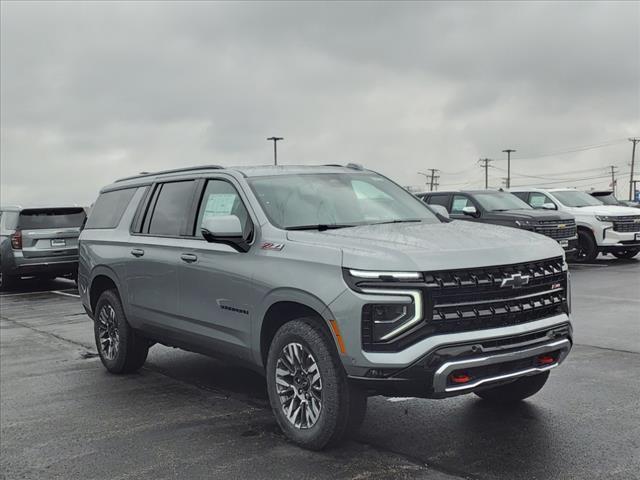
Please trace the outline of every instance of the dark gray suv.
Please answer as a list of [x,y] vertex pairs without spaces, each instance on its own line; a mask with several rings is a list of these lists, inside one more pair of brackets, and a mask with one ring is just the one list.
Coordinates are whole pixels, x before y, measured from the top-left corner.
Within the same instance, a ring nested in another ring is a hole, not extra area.
[[505,227],[451,221],[391,181],[375,172],[353,166],[197,167],[139,175],[118,181],[102,189],[80,238],[79,287],[83,303],[94,324],[96,344],[104,366],[112,373],[134,372],[144,364],[149,348],[156,343],[235,360],[266,375],[269,398],[276,418],[286,435],[301,446],[318,449],[338,442],[363,422],[368,395],[380,394],[441,398],[473,392],[490,402],[516,402],[532,395],[543,387],[551,370],[561,364],[572,347],[569,277],[563,251],[556,241],[531,232]]
[[42,278],[51,278],[63,276],[75,279],[78,268],[78,239],[81,227],[86,219],[85,209],[81,207],[49,207],[27,208],[15,206],[3,206],[0,212],[0,284],[4,288],[14,286],[22,276],[36,276]]

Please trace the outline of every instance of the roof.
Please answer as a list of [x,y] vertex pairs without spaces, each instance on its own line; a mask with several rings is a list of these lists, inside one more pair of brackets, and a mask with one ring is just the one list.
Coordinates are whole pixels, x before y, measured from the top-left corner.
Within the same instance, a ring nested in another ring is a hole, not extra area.
[[523,187],[515,187],[508,190],[514,192],[542,192],[542,193],[546,192],[569,191],[579,191],[574,188],[569,187],[551,188],[545,188]]
[[57,209],[80,208],[87,208],[77,204],[65,204],[63,205],[29,205],[25,206],[15,205],[2,205],[0,210],[5,211],[14,211],[19,212],[25,210]]
[[255,177],[281,175],[312,174],[324,173],[331,174],[359,171],[364,171],[362,166],[350,163],[345,166],[339,165],[287,165],[233,166],[225,167],[218,165],[209,165],[195,166],[152,172],[141,172],[140,174],[123,178],[116,180],[113,184],[108,186],[109,191],[115,187],[123,188],[124,187],[128,188],[132,186],[148,184],[154,181],[170,177],[201,174],[215,172],[232,172],[247,177]]
[[505,190],[485,189],[478,189],[474,190],[448,190],[428,192],[424,194],[444,194],[465,193],[469,194],[490,193],[511,193]]

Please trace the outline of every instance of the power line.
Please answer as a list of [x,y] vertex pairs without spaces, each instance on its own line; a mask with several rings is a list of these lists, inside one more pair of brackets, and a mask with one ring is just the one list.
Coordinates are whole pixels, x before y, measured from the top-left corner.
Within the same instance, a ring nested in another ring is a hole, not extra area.
[[428,174],[423,172],[416,172],[419,174],[425,176],[425,177],[428,181],[429,186],[430,190],[428,191],[434,191],[434,186],[436,191],[439,184],[437,180],[441,177],[440,176],[435,174],[441,170],[433,168],[429,168],[431,169],[427,169],[432,173]]
[[[562,180],[561,176],[566,175],[578,174],[589,173],[593,172],[594,174],[598,171],[602,171],[602,167],[593,168],[581,170],[577,170],[565,172],[560,172],[556,173],[553,177],[546,176],[542,176],[523,174],[513,174],[513,176],[520,177],[539,179],[544,180]],[[490,167],[503,172],[506,172],[506,170],[502,168],[494,166]],[[567,178],[563,180],[568,181],[572,181],[572,178]]]
[[594,149],[603,148],[617,144],[622,142],[626,139],[617,139],[597,144],[575,147],[550,153],[541,154],[533,156],[525,157],[519,157],[513,159],[522,160],[527,160],[534,159],[557,156],[571,153],[575,153]]

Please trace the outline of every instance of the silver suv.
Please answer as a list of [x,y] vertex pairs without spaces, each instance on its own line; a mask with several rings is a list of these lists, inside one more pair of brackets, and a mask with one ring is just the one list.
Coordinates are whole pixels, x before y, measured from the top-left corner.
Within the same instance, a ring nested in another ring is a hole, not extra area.
[[52,278],[62,276],[75,278],[78,270],[78,240],[80,229],[86,218],[85,208],[79,207],[52,207],[26,208],[15,206],[2,206],[0,213],[0,285],[4,288],[14,286],[22,276],[36,276],[42,278]]
[[83,303],[94,324],[96,344],[104,366],[112,373],[131,373],[142,366],[154,342],[238,361],[264,374],[274,415],[285,434],[297,444],[316,450],[338,442],[362,423],[368,396],[379,394],[441,398],[473,392],[490,402],[516,402],[532,395],[544,386],[550,371],[565,359],[572,345],[569,278],[563,251],[556,241],[524,230],[450,220],[385,177],[355,165],[303,167],[198,167],[146,174],[117,181],[102,190],[80,238],[79,286]]

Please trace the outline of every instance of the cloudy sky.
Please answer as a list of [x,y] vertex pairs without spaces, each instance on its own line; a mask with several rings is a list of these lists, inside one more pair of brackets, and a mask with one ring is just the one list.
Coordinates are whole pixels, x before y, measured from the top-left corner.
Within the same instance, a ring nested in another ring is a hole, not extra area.
[[117,178],[142,171],[201,164],[263,164],[272,162],[272,148],[265,138],[274,135],[286,137],[279,145],[279,159],[283,164],[361,163],[407,185],[422,185],[425,179],[416,172],[440,168],[442,186],[453,188],[481,186],[484,174],[476,162],[482,156],[496,159],[490,172],[491,185],[499,185],[507,166],[502,149],[516,148],[513,185],[542,184],[607,187],[607,166],[618,165],[621,182],[628,181],[631,145],[627,137],[640,135],[640,2],[434,3],[355,3],[90,2],[1,2],[1,153],[1,199],[3,203],[92,203],[99,188]]

